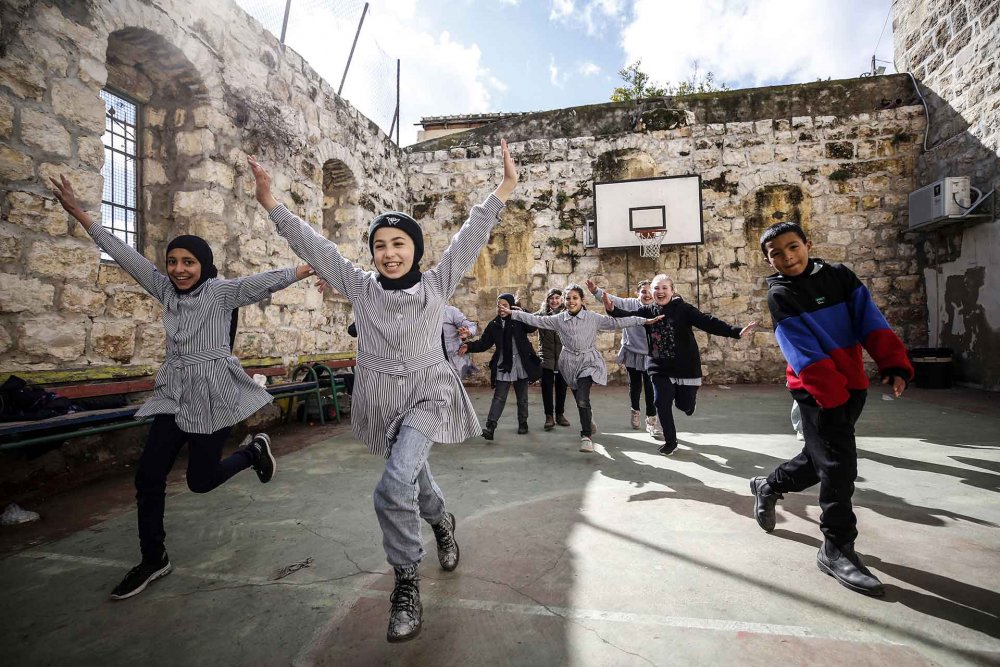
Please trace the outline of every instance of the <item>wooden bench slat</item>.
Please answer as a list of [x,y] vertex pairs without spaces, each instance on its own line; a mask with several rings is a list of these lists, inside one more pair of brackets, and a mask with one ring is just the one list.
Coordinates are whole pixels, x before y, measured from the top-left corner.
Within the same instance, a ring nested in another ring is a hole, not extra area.
[[133,417],[138,410],[139,405],[125,408],[115,408],[89,411],[58,416],[43,420],[8,422],[0,424],[0,436],[12,435],[48,429],[69,427],[101,421],[109,421]]

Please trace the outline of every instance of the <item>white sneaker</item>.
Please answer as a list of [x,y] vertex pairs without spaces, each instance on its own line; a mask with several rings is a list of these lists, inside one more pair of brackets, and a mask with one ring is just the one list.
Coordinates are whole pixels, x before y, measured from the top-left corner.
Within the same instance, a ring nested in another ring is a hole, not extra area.
[[642,422],[640,412],[637,410],[631,410],[631,425],[632,429],[636,430],[640,430]]
[[796,439],[799,441],[804,441],[804,433],[801,431],[796,431]]
[[591,438],[586,436],[581,437],[579,452],[589,453],[593,453],[594,451],[593,443]]
[[654,432],[658,425],[657,416],[648,416],[646,419],[646,430],[648,434],[652,436]]

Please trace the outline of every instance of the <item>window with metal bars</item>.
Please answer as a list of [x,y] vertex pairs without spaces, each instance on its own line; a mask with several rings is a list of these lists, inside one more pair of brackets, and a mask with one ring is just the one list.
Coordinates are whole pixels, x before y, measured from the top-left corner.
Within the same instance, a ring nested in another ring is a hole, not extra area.
[[[120,94],[106,89],[99,93],[105,104],[105,129],[103,137],[105,159],[102,171],[104,186],[102,197],[102,224],[111,233],[132,247],[139,249],[140,200],[139,191],[138,124],[139,105]],[[111,257],[102,252],[102,260],[111,261]]]

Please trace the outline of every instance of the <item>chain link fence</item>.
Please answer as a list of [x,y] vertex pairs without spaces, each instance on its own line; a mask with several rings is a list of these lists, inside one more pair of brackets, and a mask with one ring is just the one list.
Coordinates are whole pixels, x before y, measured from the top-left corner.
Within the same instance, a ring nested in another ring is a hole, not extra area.
[[[336,90],[342,86],[340,95],[389,134],[395,119],[397,127],[391,133],[398,136],[397,60],[389,55],[378,43],[369,30],[370,7],[359,34],[358,27],[366,10],[364,0],[235,0],[238,5],[280,40],[284,31],[284,43],[297,52]],[[352,56],[350,51],[357,33],[357,42]]]

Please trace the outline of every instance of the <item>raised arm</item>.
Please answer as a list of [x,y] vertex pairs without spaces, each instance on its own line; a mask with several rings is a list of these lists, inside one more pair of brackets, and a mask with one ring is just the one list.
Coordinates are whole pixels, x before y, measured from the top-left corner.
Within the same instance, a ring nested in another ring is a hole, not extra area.
[[298,267],[292,267],[264,272],[250,276],[234,279],[217,281],[214,292],[221,306],[226,309],[232,309],[258,302],[270,294],[284,289],[298,281],[314,274],[310,265],[302,265]]
[[738,338],[751,331],[755,323],[752,323],[742,330],[738,327],[731,325],[720,319],[701,311],[689,304],[684,304],[688,307],[690,320],[694,326],[710,334],[727,337]]
[[621,309],[633,310],[641,306],[641,302],[636,298],[623,298],[608,292],[596,285],[593,280],[589,279],[584,282],[588,289],[598,302],[602,302],[607,306],[607,301],[604,297],[606,295],[613,305]]
[[436,285],[445,298],[449,298],[454,291],[458,283],[471,269],[479,255],[483,246],[488,242],[491,231],[499,221],[499,215],[518,180],[516,166],[511,156],[505,139],[501,139],[501,150],[503,165],[503,180],[491,196],[481,204],[473,207],[468,218],[459,231],[452,239],[437,265],[424,273],[424,279]]
[[249,156],[248,161],[256,182],[256,199],[268,212],[271,219],[275,224],[279,235],[286,239],[294,252],[314,268],[316,274],[339,292],[352,300],[357,295],[357,287],[362,283],[362,277],[366,272],[349,261],[340,254],[336,244],[320,235],[308,224],[276,201],[271,192],[271,179],[268,173],[253,156]]
[[53,193],[65,210],[82,225],[98,246],[114,259],[144,289],[160,302],[164,302],[166,294],[174,288],[169,278],[161,273],[153,263],[136,250],[107,231],[102,225],[95,223],[79,205],[71,184],[65,176],[60,175],[60,180],[50,177]]

